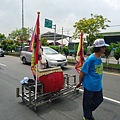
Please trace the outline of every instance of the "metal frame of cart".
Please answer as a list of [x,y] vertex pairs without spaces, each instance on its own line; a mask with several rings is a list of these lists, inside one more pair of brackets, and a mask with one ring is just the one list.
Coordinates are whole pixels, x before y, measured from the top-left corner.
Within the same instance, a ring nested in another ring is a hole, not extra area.
[[75,92],[75,93],[79,91],[75,89],[76,81],[76,75],[72,74],[74,75],[70,75],[66,73],[65,75],[64,73],[64,88],[59,91],[44,93],[43,90],[44,87],[42,83],[39,81],[37,84],[38,89],[37,94],[37,99],[35,99],[35,83],[29,84],[25,85],[27,84],[21,85],[21,91],[20,93],[20,88],[16,88],[16,95],[17,97],[21,97],[22,98],[22,102],[26,103],[28,106],[29,104],[29,106],[34,108],[34,110],[37,110],[37,107],[48,102],[50,102],[54,100],[55,99],[59,98],[59,97],[67,95],[71,93]]

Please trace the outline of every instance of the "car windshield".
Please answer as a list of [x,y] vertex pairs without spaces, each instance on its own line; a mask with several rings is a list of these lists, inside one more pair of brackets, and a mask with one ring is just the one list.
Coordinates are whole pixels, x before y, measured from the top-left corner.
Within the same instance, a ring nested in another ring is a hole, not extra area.
[[43,48],[43,53],[51,55],[52,54],[58,54],[58,52],[51,48]]

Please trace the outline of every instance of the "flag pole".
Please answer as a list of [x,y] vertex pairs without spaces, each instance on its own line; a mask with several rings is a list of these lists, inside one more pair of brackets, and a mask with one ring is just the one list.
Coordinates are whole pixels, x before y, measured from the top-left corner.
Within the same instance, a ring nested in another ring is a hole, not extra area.
[[[35,89],[35,106],[36,108],[37,98],[37,86],[38,74],[38,61],[37,59],[36,70],[36,76]],[[37,12],[38,16],[38,20],[37,29],[37,40],[38,42],[40,32],[39,31],[39,16],[40,12]],[[37,44],[38,46],[37,45],[39,51],[39,44]]]
[[80,73],[80,71],[82,66],[84,62],[84,57],[83,53],[84,55],[83,46],[83,31],[81,29],[80,35],[80,39],[77,52],[76,59],[76,63],[75,68],[77,71],[79,75]]
[[82,66],[83,64],[83,55],[84,57],[83,53],[84,55],[83,50],[83,31],[81,29],[81,36],[80,34],[81,40],[81,44],[80,49],[81,55],[80,56]]
[[36,75],[35,88],[35,101],[37,98],[37,76],[38,64],[36,64]]

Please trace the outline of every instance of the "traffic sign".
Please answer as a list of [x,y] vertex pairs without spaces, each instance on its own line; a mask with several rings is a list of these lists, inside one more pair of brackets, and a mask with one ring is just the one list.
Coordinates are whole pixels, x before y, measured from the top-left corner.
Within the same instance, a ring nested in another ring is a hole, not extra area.
[[52,20],[46,19],[45,20],[45,27],[53,29],[52,28]]

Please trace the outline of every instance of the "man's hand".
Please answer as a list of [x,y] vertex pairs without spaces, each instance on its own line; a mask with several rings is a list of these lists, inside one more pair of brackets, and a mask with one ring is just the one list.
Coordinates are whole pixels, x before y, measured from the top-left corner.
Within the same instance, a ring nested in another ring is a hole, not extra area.
[[75,88],[76,88],[80,87],[84,76],[84,72],[81,71],[79,77],[79,82],[77,83]]

